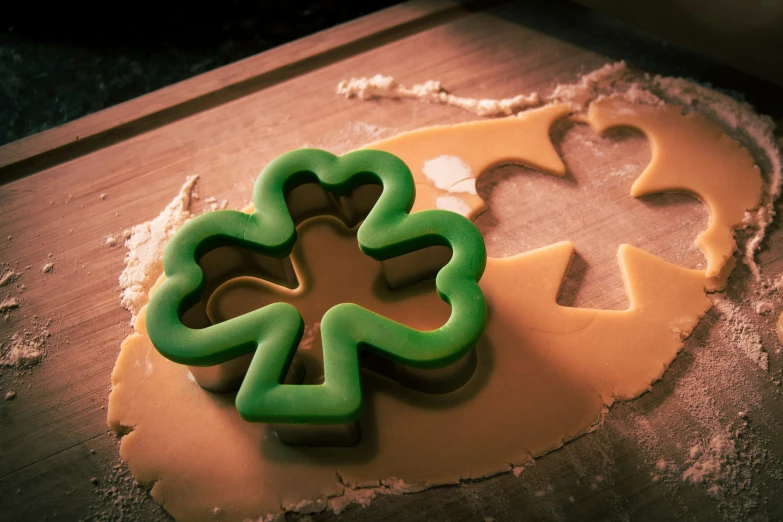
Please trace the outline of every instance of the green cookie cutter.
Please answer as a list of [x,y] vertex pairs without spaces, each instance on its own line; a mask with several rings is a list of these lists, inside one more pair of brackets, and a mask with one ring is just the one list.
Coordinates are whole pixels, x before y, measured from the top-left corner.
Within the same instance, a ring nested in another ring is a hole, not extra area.
[[[256,351],[236,396],[236,406],[243,419],[254,422],[297,424],[341,424],[355,421],[361,414],[363,402],[360,375],[360,351],[364,350],[417,369],[437,369],[457,362],[473,348],[484,330],[487,306],[478,283],[485,267],[486,255],[483,239],[474,225],[461,215],[443,210],[430,210],[409,214],[416,194],[412,174],[404,162],[390,153],[370,150],[356,151],[339,157],[318,149],[303,149],[287,153],[272,161],[259,175],[253,192],[255,211],[251,214],[230,210],[220,210],[198,216],[185,224],[168,243],[164,256],[165,280],[150,299],[146,316],[146,327],[153,345],[166,359],[192,366],[214,366]],[[278,302],[229,320],[200,329],[191,328],[182,323],[182,314],[197,302],[205,286],[205,276],[197,261],[206,253],[221,246],[232,246],[279,258],[290,255],[298,235],[284,196],[296,187],[314,182],[336,197],[345,196],[360,185],[382,185],[382,193],[358,229],[357,238],[362,252],[380,262],[437,244],[451,249],[452,257],[438,272],[435,281],[439,296],[451,306],[451,315],[442,327],[429,331],[415,330],[351,303],[341,303],[326,311],[321,323],[324,378],[323,384],[283,384],[304,330],[303,319],[294,306]]]

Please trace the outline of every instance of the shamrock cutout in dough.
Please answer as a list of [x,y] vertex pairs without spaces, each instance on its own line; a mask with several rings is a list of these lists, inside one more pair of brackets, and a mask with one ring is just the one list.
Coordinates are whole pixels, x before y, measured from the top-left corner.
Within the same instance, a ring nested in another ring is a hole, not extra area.
[[[396,362],[422,369],[442,368],[456,362],[472,349],[484,329],[487,308],[478,283],[486,263],[485,247],[478,229],[464,217],[447,211],[431,210],[409,214],[416,196],[412,174],[404,162],[392,154],[379,151],[358,151],[338,157],[321,150],[304,149],[284,154],[269,164],[258,177],[254,190],[255,213],[250,214],[229,210],[215,211],[192,219],[175,234],[164,252],[165,281],[152,296],[147,310],[147,328],[151,341],[163,356],[178,363],[194,366],[215,366],[256,351],[236,398],[236,406],[243,419],[256,422],[336,424],[354,421],[362,411],[359,352],[364,349]],[[436,286],[439,296],[451,306],[451,314],[446,324],[432,331],[415,330],[351,303],[341,303],[328,310],[321,321],[324,367],[324,384],[283,384],[304,329],[300,313],[290,304],[275,303],[227,321],[196,330],[182,323],[182,314],[198,301],[205,286],[205,276],[198,262],[203,255],[219,247],[232,246],[279,258],[289,256],[296,241],[296,229],[284,196],[295,188],[308,183],[318,184],[335,198],[348,197],[355,188],[370,184],[380,185],[383,191],[358,230],[357,237],[361,251],[380,262],[432,246],[445,246],[452,250],[451,260],[437,273]]]

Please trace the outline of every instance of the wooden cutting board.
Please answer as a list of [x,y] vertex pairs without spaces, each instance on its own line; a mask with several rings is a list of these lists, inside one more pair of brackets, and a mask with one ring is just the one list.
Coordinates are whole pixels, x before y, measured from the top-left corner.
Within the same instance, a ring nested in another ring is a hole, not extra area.
[[[123,338],[130,332],[128,313],[119,306],[117,278],[123,267],[124,248],[104,246],[104,238],[155,217],[178,191],[186,176],[199,173],[200,199],[192,210],[201,212],[206,196],[227,200],[233,209],[247,204],[256,174],[274,157],[297,146],[314,145],[342,152],[382,134],[476,118],[456,109],[409,101],[360,102],[335,96],[335,86],[344,78],[385,73],[409,84],[436,78],[459,95],[498,98],[551,89],[607,62],[623,59],[655,73],[686,74],[749,93],[762,110],[781,117],[780,90],[688,54],[664,49],[634,31],[571,4],[502,4],[459,6],[441,1],[405,4],[303,39],[0,148],[0,261],[22,273],[21,307],[0,324],[1,340],[51,318],[48,355],[39,366],[26,373],[1,372],[0,391],[16,390],[17,398],[0,402],[0,520],[73,520],[84,518],[166,519],[166,515],[150,500],[135,502],[109,498],[111,486],[121,495],[128,491],[118,479],[118,442],[105,423],[111,372]],[[757,326],[771,362],[767,372],[741,362],[734,369],[758,391],[752,398],[726,393],[715,395],[713,407],[728,424],[750,402],[752,443],[767,451],[767,458],[752,470],[753,485],[721,504],[702,487],[680,481],[677,473],[656,472],[656,459],[685,462],[690,442],[710,434],[682,390],[695,379],[709,347],[704,344],[721,318],[714,314],[705,319],[660,383],[639,399],[612,408],[601,429],[539,459],[518,477],[510,474],[400,497],[381,497],[366,508],[353,507],[341,516],[347,519],[497,520],[569,518],[579,520],[696,518],[706,520],[744,514],[775,519],[783,516],[783,504],[775,501],[783,489],[774,474],[783,451],[779,380],[781,364],[771,316],[759,319]],[[766,277],[783,273],[783,232],[775,225],[760,258]],[[601,168],[623,167],[649,152],[630,145],[607,157]],[[730,292],[750,292],[746,268],[737,269]],[[600,234],[586,234],[584,249],[603,248]],[[745,511],[736,507],[735,497],[746,495],[759,506]],[[637,246],[656,250],[666,239],[641,239]],[[661,223],[647,223],[652,228],[671,222],[672,214],[661,214]],[[591,292],[601,293],[601,279],[594,279]],[[54,271],[43,274],[41,266],[53,261]]]

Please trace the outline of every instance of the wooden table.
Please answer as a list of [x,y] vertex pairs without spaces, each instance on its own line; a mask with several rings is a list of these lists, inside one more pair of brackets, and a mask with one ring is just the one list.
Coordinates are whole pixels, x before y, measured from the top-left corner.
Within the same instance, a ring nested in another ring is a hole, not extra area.
[[[472,116],[454,109],[414,102],[357,102],[335,96],[335,85],[344,78],[383,72],[409,84],[437,78],[455,94],[495,98],[548,89],[619,58],[650,72],[694,77],[746,93],[762,112],[783,116],[781,90],[683,51],[668,48],[627,27],[573,4],[535,2],[461,6],[440,2],[405,4],[284,46],[0,148],[0,261],[21,272],[25,289],[1,288],[21,298],[21,307],[0,323],[1,340],[51,318],[48,355],[39,366],[21,374],[5,369],[0,374],[0,391],[16,390],[17,398],[0,402],[0,520],[72,520],[87,518],[165,520],[165,512],[137,492],[124,502],[107,497],[113,485],[121,495],[129,491],[117,477],[117,440],[105,424],[111,372],[122,340],[130,331],[127,312],[119,306],[117,278],[123,267],[124,249],[104,247],[103,238],[156,216],[175,194],[188,174],[200,173],[198,212],[206,195],[228,200],[237,209],[250,199],[249,190],[258,171],[278,154],[302,145],[319,145],[341,152],[357,144],[355,121],[402,131],[439,123],[471,120]],[[657,470],[653,456],[684,463],[690,442],[708,434],[682,391],[711,360],[709,341],[721,318],[711,312],[653,392],[610,410],[601,429],[537,460],[518,477],[510,473],[453,487],[438,488],[413,495],[377,498],[369,508],[352,507],[341,516],[347,519],[416,520],[612,519],[659,520],[680,516],[708,520],[745,516],[783,518],[779,470],[783,444],[779,381],[782,366],[771,316],[760,319],[758,327],[771,362],[767,373],[740,360],[732,371],[758,391],[752,397],[729,390],[714,395],[714,406],[729,424],[739,408],[748,408],[751,434],[745,440],[767,452],[751,472],[752,483],[746,493],[759,507],[739,509],[736,495],[723,506],[703,488],[678,480],[681,469],[668,475]],[[768,278],[783,273],[782,231],[775,225],[760,260]],[[752,293],[745,268],[736,273],[729,293]],[[50,258],[55,266],[50,274],[39,270]],[[735,357],[728,347],[714,357]]]

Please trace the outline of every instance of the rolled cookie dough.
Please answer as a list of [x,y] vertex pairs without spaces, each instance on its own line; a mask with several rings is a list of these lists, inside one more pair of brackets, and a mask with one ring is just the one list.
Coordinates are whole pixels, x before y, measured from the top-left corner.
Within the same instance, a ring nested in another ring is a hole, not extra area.
[[[706,271],[684,269],[625,244],[617,252],[631,306],[625,310],[612,311],[563,307],[555,302],[575,249],[567,241],[504,259],[490,258],[481,283],[490,311],[486,334],[477,349],[478,361],[474,376],[463,388],[445,395],[425,395],[367,371],[363,376],[367,410],[361,420],[362,442],[355,448],[296,448],[283,446],[265,426],[243,422],[233,407],[233,396],[204,392],[190,377],[186,368],[163,359],[147,340],[142,312],[132,334],[123,344],[113,375],[108,418],[110,426],[123,435],[120,452],[136,478],[152,487],[151,493],[177,519],[243,520],[292,509],[303,511],[336,507],[352,487],[385,485],[404,491],[507,471],[591,429],[605,407],[615,400],[636,397],[661,376],[710,304],[705,291],[724,284],[735,243],[731,235],[745,211],[758,205],[762,182],[749,154],[713,124],[697,116],[686,116],[677,108],[634,105],[619,99],[592,103],[586,119],[599,132],[613,125],[631,125],[645,132],[652,145],[653,160],[634,185],[632,195],[664,191],[687,191],[699,197],[710,211],[710,223],[698,242],[708,261]],[[564,106],[554,105],[509,118],[418,130],[368,146],[397,153],[411,167],[418,184],[417,209],[436,207],[438,196],[460,197],[474,217],[485,204],[462,185],[456,192],[439,187],[423,172],[426,161],[443,156],[460,157],[476,178],[491,165],[518,161],[558,176],[566,172],[549,139],[548,130],[553,121],[569,112]],[[425,307],[438,300],[424,293],[411,301]],[[301,263],[307,264],[307,232],[302,235]],[[335,248],[335,255],[350,255],[350,249]]]

